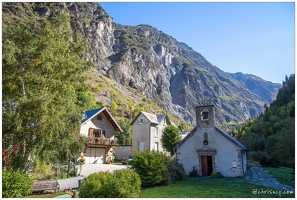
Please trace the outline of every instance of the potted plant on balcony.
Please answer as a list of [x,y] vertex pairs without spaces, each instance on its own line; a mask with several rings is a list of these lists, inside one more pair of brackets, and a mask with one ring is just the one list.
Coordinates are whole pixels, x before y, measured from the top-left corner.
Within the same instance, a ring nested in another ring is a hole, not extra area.
[[95,143],[100,143],[100,138],[95,138]]
[[104,142],[104,144],[109,144],[109,139],[105,139]]

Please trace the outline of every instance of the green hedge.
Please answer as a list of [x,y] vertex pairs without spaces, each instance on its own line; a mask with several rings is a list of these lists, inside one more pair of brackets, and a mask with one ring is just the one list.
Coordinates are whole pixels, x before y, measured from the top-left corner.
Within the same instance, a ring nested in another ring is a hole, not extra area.
[[79,197],[84,198],[129,198],[138,197],[141,189],[141,182],[140,178],[137,173],[128,169],[123,169],[119,170],[116,170],[112,173],[108,171],[106,172],[102,172],[94,173],[85,178],[79,191]]
[[2,173],[2,198],[11,198],[24,197],[30,195],[32,192],[32,184],[33,184],[29,176],[23,172],[19,170],[14,171],[10,170],[3,170]]
[[168,172],[168,166],[170,158],[168,156],[161,152],[153,151],[147,151],[143,152],[139,151],[135,151],[133,155],[133,160],[131,163],[132,168],[135,172],[139,174],[140,178],[141,178],[142,186],[151,186],[161,184],[165,182],[165,177]]
[[169,185],[177,180],[182,180],[186,179],[186,175],[183,166],[176,161],[176,159],[174,159],[170,161],[168,165],[168,171],[166,175],[165,176],[165,184]]

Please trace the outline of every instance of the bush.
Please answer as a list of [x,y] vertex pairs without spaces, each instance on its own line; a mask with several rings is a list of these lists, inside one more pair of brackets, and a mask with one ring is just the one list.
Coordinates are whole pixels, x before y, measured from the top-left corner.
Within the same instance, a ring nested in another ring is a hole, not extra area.
[[194,166],[191,172],[189,172],[189,176],[192,177],[197,177],[198,176],[198,172],[196,168]]
[[37,158],[34,161],[34,169],[30,176],[32,180],[42,180],[53,179],[55,176],[56,175],[55,170],[52,170],[56,167],[47,163],[47,162]]
[[269,157],[268,153],[261,151],[251,151],[249,154],[249,158],[254,161],[259,161],[265,158],[267,159]]
[[211,177],[216,178],[223,178],[224,176],[219,172],[213,172],[212,174],[211,172]]
[[27,196],[31,194],[32,192],[32,184],[33,184],[29,176],[23,172],[19,170],[14,171],[10,170],[3,170],[2,173],[2,198],[17,198]]
[[141,182],[140,178],[137,173],[127,169],[120,170],[116,170],[112,173],[107,171],[108,172],[102,172],[94,173],[85,178],[79,191],[79,196],[82,198],[127,198],[138,197],[141,189]]
[[165,184],[169,184],[172,183],[177,180],[184,180],[186,177],[186,175],[182,165],[180,164],[175,160],[171,160],[168,165],[168,171],[165,176]]
[[131,170],[127,169],[123,169],[121,170],[116,170],[113,172],[113,176],[115,181],[114,188],[118,191],[118,195],[114,197],[128,198],[137,197],[138,197],[140,193],[141,189],[141,180],[138,174],[135,172]]
[[165,176],[168,171],[168,166],[170,158],[163,153],[162,152],[152,151],[147,151],[143,152],[139,151],[135,151],[133,155],[133,161],[131,162],[131,166],[134,171],[140,175],[142,186],[151,186],[161,184],[165,182]]

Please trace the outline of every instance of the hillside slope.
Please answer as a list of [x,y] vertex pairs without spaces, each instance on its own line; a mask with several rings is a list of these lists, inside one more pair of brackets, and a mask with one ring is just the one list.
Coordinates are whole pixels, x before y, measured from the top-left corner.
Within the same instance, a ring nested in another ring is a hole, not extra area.
[[[195,117],[195,105],[214,104],[216,108],[216,118],[219,123],[234,121],[241,121],[260,114],[263,110],[263,105],[269,103],[275,98],[277,90],[281,86],[265,81],[257,80],[257,89],[251,88],[247,82],[236,75],[226,73],[214,66],[201,55],[187,45],[160,31],[149,25],[127,26],[113,23],[111,18],[98,3],[37,3],[3,3],[3,17],[7,22],[15,16],[24,17],[50,17],[53,13],[61,11],[70,13],[72,17],[71,26],[73,30],[80,32],[89,48],[85,54],[83,59],[90,60],[95,64],[97,76],[105,75],[125,87],[129,87],[142,95],[148,100],[153,102],[175,117],[190,124],[194,125]],[[95,97],[106,104],[112,104],[108,98],[99,98],[98,93],[94,92]]]

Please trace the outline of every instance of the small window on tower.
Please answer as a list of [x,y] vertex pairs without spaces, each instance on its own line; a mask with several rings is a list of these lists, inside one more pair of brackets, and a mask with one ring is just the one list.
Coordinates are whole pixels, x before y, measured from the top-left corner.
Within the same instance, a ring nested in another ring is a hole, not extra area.
[[139,124],[143,124],[144,120],[145,119],[141,118],[139,120]]
[[208,120],[209,115],[208,110],[202,110],[201,113],[201,119],[204,120]]

